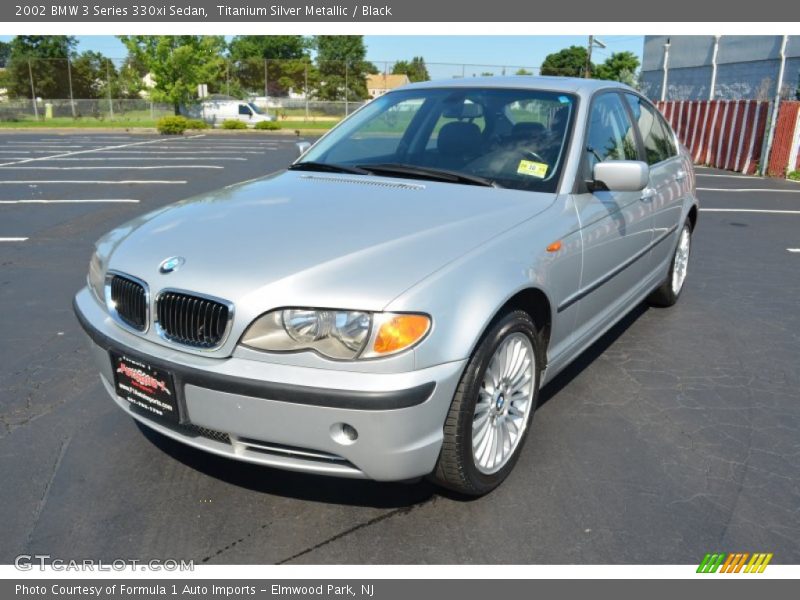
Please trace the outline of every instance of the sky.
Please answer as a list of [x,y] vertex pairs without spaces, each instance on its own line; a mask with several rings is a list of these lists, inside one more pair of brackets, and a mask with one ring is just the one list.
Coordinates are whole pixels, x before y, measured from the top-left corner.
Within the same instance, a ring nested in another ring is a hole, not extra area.
[[[539,67],[547,54],[572,45],[587,45],[587,36],[374,36],[366,35],[365,40],[368,58],[374,62],[407,59],[417,55],[423,56],[427,63],[468,63],[472,66],[463,68],[465,76],[486,71],[501,74],[500,68],[479,69],[477,65],[506,65],[516,67]],[[600,36],[600,40],[608,44],[606,49],[597,48],[593,49],[593,62],[600,63],[613,52],[631,51],[641,58],[643,50],[643,36],[623,35],[619,36]],[[124,58],[127,52],[121,42],[113,36],[78,36],[79,51],[91,50],[98,51],[111,58]],[[460,68],[428,66],[431,76],[435,78],[462,74]],[[7,41],[13,36],[0,36],[0,40]]]

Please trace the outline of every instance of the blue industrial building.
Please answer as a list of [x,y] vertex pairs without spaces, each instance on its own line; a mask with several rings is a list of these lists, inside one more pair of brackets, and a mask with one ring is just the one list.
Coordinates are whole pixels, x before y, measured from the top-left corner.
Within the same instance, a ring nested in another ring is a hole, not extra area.
[[800,36],[649,36],[645,37],[640,83],[642,92],[654,100],[773,100],[778,92],[778,82],[782,61],[784,65],[780,96],[785,99],[800,99]]

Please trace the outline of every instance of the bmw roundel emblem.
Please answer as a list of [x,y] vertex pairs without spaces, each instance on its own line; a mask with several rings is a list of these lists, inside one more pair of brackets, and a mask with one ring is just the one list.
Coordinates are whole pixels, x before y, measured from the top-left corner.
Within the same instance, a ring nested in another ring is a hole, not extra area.
[[185,263],[185,259],[180,256],[176,256],[165,259],[159,266],[159,271],[163,274],[167,274],[177,270]]

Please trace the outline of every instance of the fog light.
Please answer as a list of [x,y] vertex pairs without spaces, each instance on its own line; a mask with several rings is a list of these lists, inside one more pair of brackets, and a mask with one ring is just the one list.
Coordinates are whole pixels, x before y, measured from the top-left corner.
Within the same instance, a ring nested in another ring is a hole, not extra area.
[[332,425],[330,429],[331,436],[335,442],[344,445],[351,445],[358,439],[358,431],[351,425],[344,423],[337,423]]
[[345,423],[342,427],[342,432],[346,438],[354,442],[358,437],[358,433],[355,428]]

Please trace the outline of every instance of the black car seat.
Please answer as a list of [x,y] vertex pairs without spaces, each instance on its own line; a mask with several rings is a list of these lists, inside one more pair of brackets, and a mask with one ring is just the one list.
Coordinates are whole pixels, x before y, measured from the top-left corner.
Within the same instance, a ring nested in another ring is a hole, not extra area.
[[480,128],[475,123],[464,121],[454,121],[443,125],[438,134],[437,148],[442,168],[458,168],[479,154],[482,143],[482,136]]

